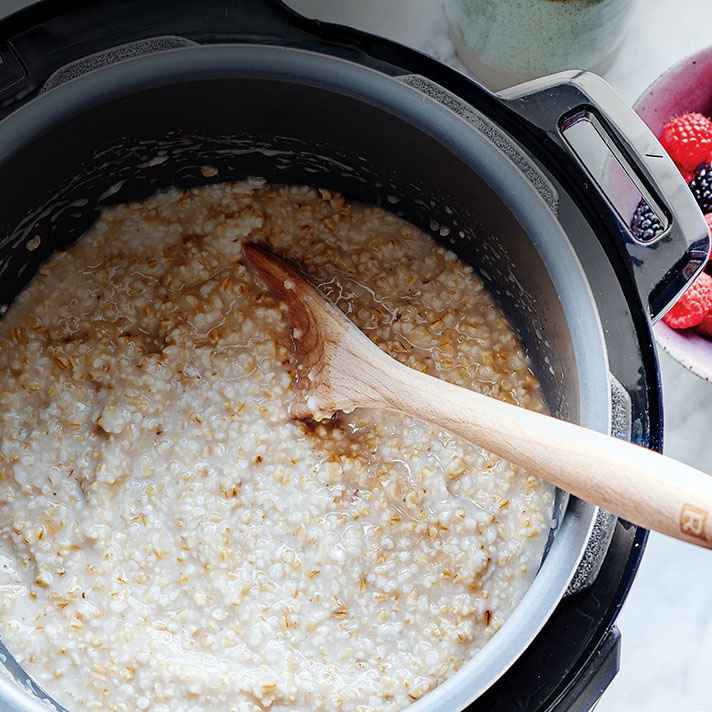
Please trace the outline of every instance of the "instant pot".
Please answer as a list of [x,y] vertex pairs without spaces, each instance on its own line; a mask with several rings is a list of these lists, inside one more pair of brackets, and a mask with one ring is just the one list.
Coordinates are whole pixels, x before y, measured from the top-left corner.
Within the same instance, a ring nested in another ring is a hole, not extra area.
[[[681,177],[647,128],[599,77],[578,71],[555,75],[495,95],[430,57],[374,36],[305,19],[274,0],[48,0],[0,21],[0,310],[4,310],[51,252],[65,247],[89,227],[104,206],[145,197],[166,185],[188,186],[260,175],[275,183],[303,183],[340,190],[353,199],[381,205],[420,226],[475,267],[524,341],[553,413],[650,448],[662,448],[661,391],[651,325],[703,267],[710,249],[708,229]],[[409,707],[413,712],[590,710],[618,669],[620,637],[614,623],[641,558],[647,532],[559,491],[546,554],[531,589],[501,631],[453,677]],[[584,121],[591,125],[668,227],[654,242],[640,243],[587,167],[567,130]],[[53,690],[41,689],[2,647],[0,710],[45,710]]]

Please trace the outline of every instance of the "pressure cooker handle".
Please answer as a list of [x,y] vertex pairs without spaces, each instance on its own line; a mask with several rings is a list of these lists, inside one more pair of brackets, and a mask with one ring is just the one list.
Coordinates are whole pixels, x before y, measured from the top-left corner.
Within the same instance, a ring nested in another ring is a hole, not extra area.
[[[642,298],[648,304],[651,320],[658,320],[706,263],[710,250],[710,234],[701,212],[678,170],[647,126],[604,80],[593,73],[570,70],[522,84],[500,93],[500,98],[526,120],[545,132],[551,148],[573,155],[578,188],[585,193],[594,192],[613,217],[620,234],[619,246],[624,249]],[[629,188],[638,198],[642,196],[659,216],[666,229],[658,236],[646,243],[632,234],[629,225],[633,210],[624,217],[606,189],[596,179],[584,160],[581,151],[566,134],[579,121],[588,121],[630,179]]]
[[292,11],[280,0],[125,0],[43,0],[0,21],[0,120],[45,90],[100,67],[143,54],[180,48],[188,45],[243,42],[313,47],[321,25]]

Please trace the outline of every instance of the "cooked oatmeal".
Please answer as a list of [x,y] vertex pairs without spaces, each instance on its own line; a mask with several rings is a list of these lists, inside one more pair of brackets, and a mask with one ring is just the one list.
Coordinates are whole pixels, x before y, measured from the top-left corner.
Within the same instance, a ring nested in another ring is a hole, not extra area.
[[379,208],[350,204],[337,194],[303,187],[273,187],[254,180],[159,193],[146,201],[109,208],[78,243],[49,259],[0,324],[0,629],[4,643],[41,685],[69,710],[236,711],[386,711],[402,709],[454,673],[501,627],[534,577],[547,536],[553,497],[551,488],[504,461],[431,425],[395,414],[360,409],[322,423],[291,421],[287,415],[296,369],[284,306],[254,278],[242,255],[243,240],[262,242],[296,261],[373,341],[404,364],[532,409],[543,409],[540,391],[517,339],[471,268],[412,226]]

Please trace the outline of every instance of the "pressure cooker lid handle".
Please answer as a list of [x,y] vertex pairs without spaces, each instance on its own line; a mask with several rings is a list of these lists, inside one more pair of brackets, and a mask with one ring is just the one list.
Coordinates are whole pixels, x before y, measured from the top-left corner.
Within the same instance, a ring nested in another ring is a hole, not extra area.
[[[631,268],[643,301],[648,304],[650,317],[654,321],[660,318],[706,264],[710,250],[710,234],[703,216],[677,168],[646,125],[603,79],[589,72],[569,71],[527,82],[500,93],[500,97],[508,106],[544,132],[554,147],[572,155],[580,190],[596,197],[613,217],[620,236],[618,244]],[[596,178],[579,143],[568,132],[581,122],[586,122],[612,154],[606,171],[605,188]],[[635,205],[642,197],[659,217],[664,228],[660,234],[648,241],[643,241],[633,234],[629,226]],[[620,196],[621,191],[635,198],[622,214]]]

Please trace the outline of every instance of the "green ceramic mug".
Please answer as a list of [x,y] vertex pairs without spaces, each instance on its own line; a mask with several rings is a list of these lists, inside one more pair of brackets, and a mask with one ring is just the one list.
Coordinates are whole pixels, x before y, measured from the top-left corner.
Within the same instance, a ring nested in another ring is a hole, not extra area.
[[491,88],[498,89],[528,79],[566,69],[590,69],[601,72],[611,59],[625,34],[634,0],[446,0],[445,4],[452,37],[461,59],[474,75]]

